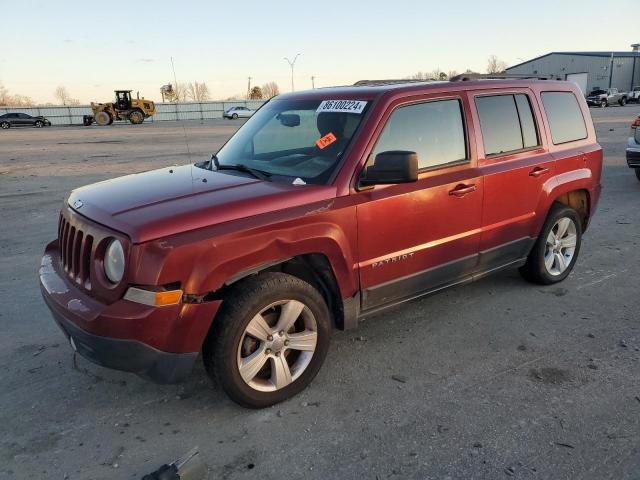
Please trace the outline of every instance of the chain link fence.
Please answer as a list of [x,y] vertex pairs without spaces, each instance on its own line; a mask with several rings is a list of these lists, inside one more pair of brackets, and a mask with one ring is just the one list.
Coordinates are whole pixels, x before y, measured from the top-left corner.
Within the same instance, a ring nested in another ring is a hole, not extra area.
[[[262,100],[249,100],[245,101],[221,101],[199,102],[163,103],[156,103],[156,114],[145,121],[149,122],[185,120],[206,120],[222,118],[223,111],[234,106],[245,106],[253,110],[258,108],[266,101]],[[91,105],[79,105],[75,106],[54,106],[32,107],[0,107],[0,115],[7,113],[24,113],[34,116],[44,116],[54,125],[83,125],[83,115],[92,115]]]

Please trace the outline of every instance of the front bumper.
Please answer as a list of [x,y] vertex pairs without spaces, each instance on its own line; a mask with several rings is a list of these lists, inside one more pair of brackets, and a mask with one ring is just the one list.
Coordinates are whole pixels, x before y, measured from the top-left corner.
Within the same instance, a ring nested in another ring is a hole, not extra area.
[[600,106],[602,102],[605,99],[588,99],[587,97],[586,101],[589,106]]
[[630,168],[640,168],[640,144],[636,141],[634,137],[630,137],[628,141],[626,152],[626,157],[627,163]]
[[109,305],[101,303],[78,288],[59,266],[58,241],[48,244],[39,269],[39,276],[42,295],[56,322],[77,352],[90,361],[106,367],[134,373],[158,383],[176,383],[186,378],[191,371],[212,321],[221,302],[217,301],[194,304],[183,304],[164,307],[151,307],[126,300],[119,300]]

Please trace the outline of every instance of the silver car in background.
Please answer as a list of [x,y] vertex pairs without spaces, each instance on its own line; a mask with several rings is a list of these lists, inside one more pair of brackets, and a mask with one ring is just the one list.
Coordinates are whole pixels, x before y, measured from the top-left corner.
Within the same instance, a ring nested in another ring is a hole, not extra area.
[[244,118],[248,118],[252,116],[255,111],[243,106],[234,106],[236,107],[231,107],[224,111],[223,116],[225,118],[231,119]]

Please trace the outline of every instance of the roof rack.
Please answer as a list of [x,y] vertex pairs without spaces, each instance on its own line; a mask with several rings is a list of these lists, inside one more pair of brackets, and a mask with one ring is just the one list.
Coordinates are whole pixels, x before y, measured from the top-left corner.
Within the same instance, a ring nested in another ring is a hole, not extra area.
[[433,80],[409,79],[385,79],[383,80],[360,80],[353,84],[353,86],[377,86],[397,84],[412,83],[422,83],[433,82]]
[[491,74],[469,73],[463,73],[450,78],[451,82],[477,80],[487,79],[491,80],[510,79],[526,79],[549,80],[563,80],[558,76],[551,75],[523,74]]

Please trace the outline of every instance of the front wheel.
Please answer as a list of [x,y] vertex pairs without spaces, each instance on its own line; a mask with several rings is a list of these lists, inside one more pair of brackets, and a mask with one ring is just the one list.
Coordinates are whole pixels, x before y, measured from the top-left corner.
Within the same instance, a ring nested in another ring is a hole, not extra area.
[[608,106],[608,104],[607,100],[602,100],[599,107],[604,108]]
[[144,120],[144,116],[142,112],[138,110],[135,110],[129,113],[129,119],[130,123],[135,125],[142,124]]
[[238,119],[238,114],[234,113],[232,116],[232,119]]
[[203,358],[206,369],[210,376],[215,377],[230,398],[241,405],[252,408],[263,408],[282,401],[295,395],[308,386],[319,370],[326,356],[330,342],[331,324],[329,310],[321,294],[309,283],[287,274],[271,272],[252,277],[237,285],[225,300],[203,347]]
[[532,282],[544,285],[548,285],[562,281],[569,275],[574,266],[577,259],[581,244],[582,229],[580,217],[575,210],[565,205],[556,203],[552,208],[525,265],[519,269],[524,278]]
[[36,121],[35,123],[35,127],[38,128],[42,128],[44,125],[42,121]]
[[635,169],[635,174],[638,180],[640,181],[640,168],[635,168],[634,171]]

